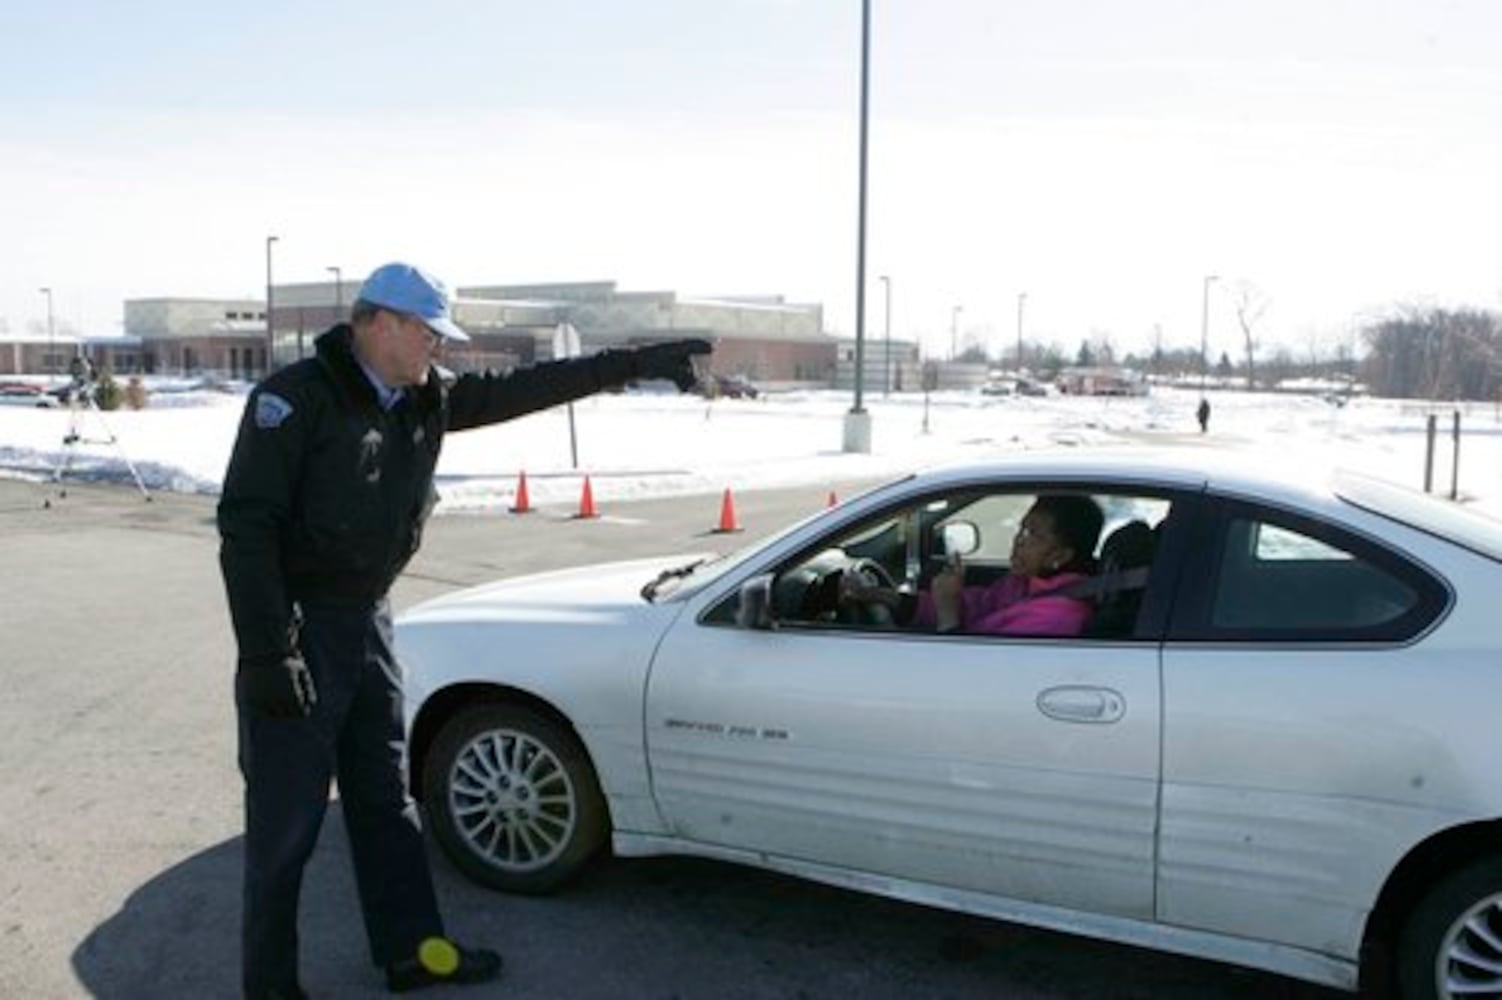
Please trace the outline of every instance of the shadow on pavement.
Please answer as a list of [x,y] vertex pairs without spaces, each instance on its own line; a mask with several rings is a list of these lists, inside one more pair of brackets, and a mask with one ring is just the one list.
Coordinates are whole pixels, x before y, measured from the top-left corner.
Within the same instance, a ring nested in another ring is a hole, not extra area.
[[[464,880],[436,853],[431,856],[440,902],[451,934],[463,942],[498,947],[507,959],[502,983],[453,995],[514,1000],[693,1000],[763,1000],[767,998],[895,1000],[914,998],[1039,1000],[1107,996],[1121,1000],[1327,1000],[1345,995],[1263,974],[862,895],[741,867],[689,859],[601,860],[565,891],[550,897],[516,897],[489,892]],[[88,993],[105,1000],[152,998],[232,998],[238,996],[241,841],[237,838],[196,854],[142,885],[72,953],[73,968]],[[381,978],[368,960],[341,815],[332,807],[305,879],[300,924],[302,983],[316,998],[384,997]]]
[[[93,996],[107,1000],[139,1000],[143,998],[232,998],[240,996],[240,910],[243,840],[237,837],[203,851],[160,873],[128,896],[119,911],[97,926],[72,953],[72,965],[80,982]],[[334,802],[326,819],[318,847],[304,874],[300,928],[305,985],[326,983],[318,995],[346,997],[366,986],[374,996],[382,983],[368,961],[342,819]],[[340,989],[326,984],[342,976],[348,985]]]

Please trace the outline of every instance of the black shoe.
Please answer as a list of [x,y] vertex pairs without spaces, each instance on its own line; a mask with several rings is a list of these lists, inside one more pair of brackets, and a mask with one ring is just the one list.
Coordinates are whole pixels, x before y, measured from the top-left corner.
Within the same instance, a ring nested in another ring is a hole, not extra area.
[[[500,954],[488,949],[468,949],[445,941],[451,948],[452,969],[443,970],[444,962],[426,964],[416,956],[389,964],[386,968],[387,989],[392,992],[408,992],[440,984],[477,984],[498,978],[503,964]],[[434,964],[439,968],[435,972]]]

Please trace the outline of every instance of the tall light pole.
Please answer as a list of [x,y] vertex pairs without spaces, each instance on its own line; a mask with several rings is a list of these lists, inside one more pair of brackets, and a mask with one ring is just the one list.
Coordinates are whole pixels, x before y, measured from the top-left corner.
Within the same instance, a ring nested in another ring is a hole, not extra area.
[[47,303],[48,359],[47,369],[50,375],[55,357],[55,343],[53,297],[51,287],[43,287],[38,290],[46,297]]
[[956,305],[952,307],[951,320],[951,345],[950,360],[952,361],[958,358],[958,318],[963,309],[963,305]]
[[1017,353],[1016,366],[1018,374],[1021,374],[1023,367],[1023,336],[1024,308],[1028,293],[1024,291],[1018,294],[1017,307]]
[[1208,364],[1208,302],[1210,285],[1219,279],[1217,275],[1207,275],[1203,277],[1202,294],[1202,324],[1200,398],[1204,400],[1207,368]]
[[856,331],[854,393],[854,403],[845,420],[844,433],[844,452],[870,453],[870,415],[863,409],[865,270],[867,195],[867,152],[869,85],[870,0],[862,0],[859,156],[856,315]]
[[266,250],[266,339],[267,343],[266,366],[266,373],[270,374],[274,367],[274,338],[273,315],[274,302],[272,258],[272,248],[279,238],[274,235],[268,235],[265,240]]
[[337,323],[342,319],[343,312],[342,293],[342,269],[338,266],[330,266],[325,269],[334,274],[336,289],[336,301],[334,318],[334,322]]
[[884,284],[884,297],[885,353],[884,396],[889,395],[892,387],[891,327],[891,277],[882,274],[878,279]]

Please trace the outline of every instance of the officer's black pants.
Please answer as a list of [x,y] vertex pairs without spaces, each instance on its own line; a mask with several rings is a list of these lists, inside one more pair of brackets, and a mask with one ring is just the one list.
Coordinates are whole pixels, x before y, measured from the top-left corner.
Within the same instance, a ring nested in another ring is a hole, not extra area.
[[250,997],[297,982],[297,911],[303,868],[315,845],[327,805],[330,778],[336,776],[372,960],[379,966],[414,954],[421,939],[442,932],[417,811],[404,785],[404,743],[399,673],[393,654],[389,605],[355,611],[304,606],[299,646],[316,684],[317,703],[309,718],[273,720],[239,704],[240,767],[246,783],[246,817],[243,930],[243,987]]

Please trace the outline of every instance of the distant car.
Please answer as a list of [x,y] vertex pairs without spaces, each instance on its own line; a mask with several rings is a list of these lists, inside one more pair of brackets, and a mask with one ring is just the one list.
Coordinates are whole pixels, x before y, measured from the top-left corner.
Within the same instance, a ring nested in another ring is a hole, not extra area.
[[1048,390],[1045,385],[1036,381],[1029,379],[1021,379],[1017,386],[1017,394],[1025,396],[1040,397],[1048,395]]
[[[462,872],[490,887],[530,893],[558,887],[609,842],[619,856],[685,854],[738,862],[897,898],[1262,969],[1346,989],[1392,976],[1405,1000],[1500,994],[1502,983],[1502,638],[1494,617],[1502,580],[1502,524],[1379,481],[1347,475],[1309,483],[1203,468],[1204,462],[1127,451],[1044,456],[916,474],[852,499],[727,558],[683,557],[598,566],[494,583],[422,604],[400,617],[397,645],[405,670],[412,779],[438,841]],[[1011,536],[1035,495],[1088,493],[1106,513],[1092,624],[1077,638],[1001,637],[911,630],[837,600],[846,573],[922,590],[953,549],[965,552],[967,583],[981,584],[1006,572]]]
[[714,373],[701,381],[697,389],[700,394],[711,397],[736,398],[758,398],[759,392],[755,385],[743,376]]
[[41,408],[54,408],[62,405],[58,398],[40,386],[26,383],[8,382],[0,384],[0,405],[17,405]]
[[989,380],[980,387],[980,391],[983,395],[996,396],[1027,396],[1034,397],[1047,395],[1047,390],[1045,386],[1029,378],[1002,377]]

